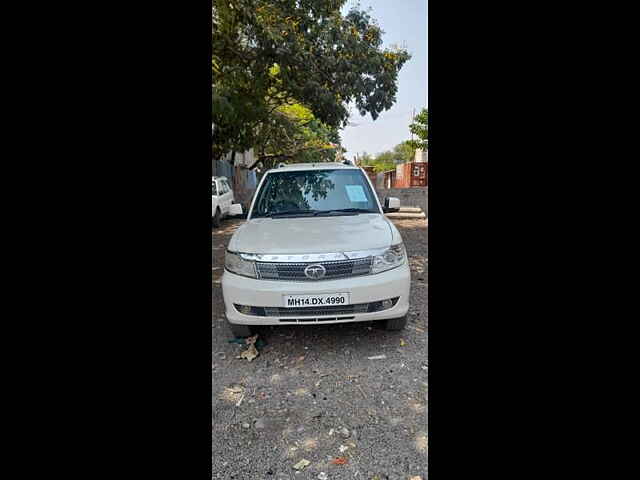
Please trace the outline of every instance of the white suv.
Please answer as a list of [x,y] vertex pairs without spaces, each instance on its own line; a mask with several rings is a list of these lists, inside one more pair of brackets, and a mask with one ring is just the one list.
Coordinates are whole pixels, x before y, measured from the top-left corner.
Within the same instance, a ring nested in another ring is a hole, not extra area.
[[226,177],[212,177],[212,218],[214,227],[219,227],[221,219],[227,216],[231,213],[231,207],[234,201],[234,193],[230,186]]
[[397,228],[384,215],[383,211],[399,208],[399,200],[389,198],[384,210],[369,179],[360,168],[348,164],[334,163],[313,164],[293,164],[267,171],[257,189],[246,222],[237,229],[230,241],[226,255],[222,286],[227,320],[234,335],[240,337],[251,335],[251,325],[277,325],[335,323],[384,320],[388,330],[397,330],[404,328],[409,307],[410,273],[406,251]]

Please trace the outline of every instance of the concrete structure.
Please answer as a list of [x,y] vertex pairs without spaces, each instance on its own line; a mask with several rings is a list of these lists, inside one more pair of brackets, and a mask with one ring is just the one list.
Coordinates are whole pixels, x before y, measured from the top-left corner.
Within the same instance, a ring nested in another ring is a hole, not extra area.
[[428,162],[428,151],[424,151],[421,149],[416,149],[414,158],[414,162]]
[[394,188],[396,175],[396,170],[390,170],[377,174],[376,179],[376,184],[375,182],[376,189],[385,189]]
[[384,202],[384,198],[389,197],[399,198],[401,207],[416,207],[421,209],[428,215],[427,203],[428,203],[428,187],[418,187],[416,188],[402,188],[380,189],[376,188],[376,192],[381,202]]

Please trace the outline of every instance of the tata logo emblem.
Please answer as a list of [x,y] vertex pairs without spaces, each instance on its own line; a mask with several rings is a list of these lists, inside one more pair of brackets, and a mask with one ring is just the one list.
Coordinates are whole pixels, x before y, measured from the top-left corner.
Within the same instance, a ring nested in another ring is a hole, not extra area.
[[320,264],[313,264],[306,267],[304,271],[305,274],[309,279],[318,280],[322,279],[326,274],[326,270],[324,266]]

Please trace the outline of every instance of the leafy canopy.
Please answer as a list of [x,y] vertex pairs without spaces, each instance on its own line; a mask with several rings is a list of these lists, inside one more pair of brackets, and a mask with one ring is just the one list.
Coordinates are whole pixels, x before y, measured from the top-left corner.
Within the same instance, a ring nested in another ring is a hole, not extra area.
[[286,105],[299,104],[309,109],[324,128],[336,130],[346,125],[349,114],[347,105],[351,103],[363,114],[369,113],[374,119],[395,102],[398,71],[411,56],[402,48],[382,49],[382,31],[367,12],[354,8],[344,17],[340,10],[346,0],[213,0],[213,93],[214,157],[233,150],[243,151],[257,144],[264,124],[270,121],[273,112]]
[[292,105],[283,105],[273,111],[270,120],[261,124],[258,128],[257,142],[254,146],[255,151],[259,152],[257,160],[262,163],[265,169],[271,168],[281,161],[286,161],[287,163],[332,161],[335,157],[337,149],[341,148],[339,144],[340,138],[338,132],[319,121],[308,108],[296,103]]

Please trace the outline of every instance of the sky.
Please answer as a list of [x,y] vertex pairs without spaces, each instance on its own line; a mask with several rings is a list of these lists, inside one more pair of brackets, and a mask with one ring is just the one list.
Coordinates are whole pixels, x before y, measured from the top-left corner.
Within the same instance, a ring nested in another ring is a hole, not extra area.
[[[391,149],[400,142],[410,139],[411,135],[408,127],[411,122],[413,110],[417,113],[427,105],[427,0],[359,0],[361,9],[373,8],[370,13],[377,21],[384,33],[383,38],[384,48],[396,44],[405,45],[412,57],[402,68],[398,77],[398,90],[394,106],[387,111],[382,112],[375,122],[369,115],[362,118],[354,107],[350,121],[358,126],[348,126],[340,131],[343,147],[347,149],[346,158],[352,160],[355,155],[364,151],[374,155]],[[343,7],[343,13],[347,12],[356,2],[351,0]]]

